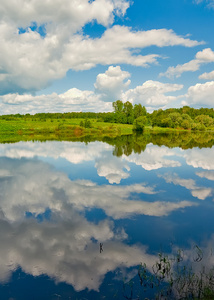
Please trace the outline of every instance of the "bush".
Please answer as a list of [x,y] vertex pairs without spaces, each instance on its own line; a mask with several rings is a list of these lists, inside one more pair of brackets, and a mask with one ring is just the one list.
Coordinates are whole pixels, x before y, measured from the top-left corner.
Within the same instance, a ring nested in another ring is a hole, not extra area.
[[80,126],[80,127],[91,128],[91,124],[90,120],[87,119],[83,122],[81,119]]
[[134,120],[133,127],[133,129],[134,131],[138,131],[142,132],[143,131],[145,126],[147,123],[147,118],[145,116],[142,116],[138,117],[138,118]]

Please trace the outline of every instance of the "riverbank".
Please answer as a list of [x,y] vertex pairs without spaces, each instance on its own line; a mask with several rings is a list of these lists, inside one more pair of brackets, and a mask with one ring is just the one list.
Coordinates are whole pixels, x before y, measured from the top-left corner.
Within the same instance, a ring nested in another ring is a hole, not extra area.
[[[106,136],[113,137],[121,136],[126,135],[131,135],[133,132],[133,125],[129,124],[120,124],[103,122],[96,119],[89,119],[87,124],[85,119],[78,118],[66,119],[51,119],[46,118],[45,120],[31,119],[28,118],[26,119],[23,118],[19,120],[0,120],[0,142],[12,142],[34,140],[73,140],[89,136],[97,139],[101,139]],[[144,132],[160,133],[179,132],[191,132],[191,130],[179,128],[180,129],[170,128],[163,128],[159,127],[145,126]]]
[[[126,124],[115,124],[103,122],[100,122],[95,119],[90,119],[87,129],[84,126],[85,119],[65,119],[61,120],[53,119],[47,119],[44,121],[38,120],[34,121],[21,119],[22,120],[0,120],[0,142],[5,142],[9,141],[13,142],[21,140],[30,140],[34,139],[45,140],[59,140],[64,139],[68,140],[72,138],[77,138],[87,136],[103,137],[106,136],[116,136],[132,134],[132,125]],[[83,122],[83,126],[79,125]]]

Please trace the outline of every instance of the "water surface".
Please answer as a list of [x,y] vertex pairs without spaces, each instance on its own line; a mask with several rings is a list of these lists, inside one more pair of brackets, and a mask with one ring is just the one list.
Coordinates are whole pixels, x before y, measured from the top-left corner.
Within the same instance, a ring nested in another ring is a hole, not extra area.
[[111,141],[94,141],[89,143],[64,141],[34,142],[20,142],[12,144],[0,144],[0,294],[2,299],[144,299],[145,295],[152,297],[152,292],[146,294],[139,282],[139,264],[146,264],[148,271],[152,272],[157,261],[159,252],[169,255],[182,248],[185,260],[194,261],[196,245],[203,250],[203,264],[211,266],[213,262],[212,250],[214,238],[213,216],[214,212],[213,198],[214,162],[214,149],[209,139],[203,142],[208,144],[200,146],[188,141],[193,146],[171,145],[158,141],[143,143],[145,139],[139,138],[134,142],[130,137]]

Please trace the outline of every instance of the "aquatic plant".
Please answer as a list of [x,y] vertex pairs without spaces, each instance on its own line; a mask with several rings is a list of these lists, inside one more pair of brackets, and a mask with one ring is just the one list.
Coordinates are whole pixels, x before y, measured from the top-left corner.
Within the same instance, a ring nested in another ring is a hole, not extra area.
[[184,299],[214,299],[214,267],[210,265],[208,269],[203,263],[203,259],[204,255],[202,249],[195,245],[192,251],[193,260],[185,259],[184,250],[178,249],[175,254],[171,257],[161,252],[158,255],[158,259],[150,271],[147,267],[145,263],[141,263],[138,268],[138,279],[141,289],[136,298],[136,293],[133,292],[136,284],[136,280],[130,280],[123,285],[123,297],[130,300],[137,299],[152,300],[150,299],[162,300],[175,299],[179,300]]

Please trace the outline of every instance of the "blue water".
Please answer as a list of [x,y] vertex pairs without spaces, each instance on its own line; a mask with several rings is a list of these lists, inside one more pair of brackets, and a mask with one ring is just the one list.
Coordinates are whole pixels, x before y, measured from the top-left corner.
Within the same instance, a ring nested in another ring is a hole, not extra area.
[[212,252],[214,237],[214,192],[213,185],[214,175],[213,148],[200,148],[187,149],[160,147],[150,144],[139,154],[132,152],[130,156],[123,155],[119,157],[113,155],[114,147],[103,142],[94,142],[87,144],[76,142],[37,142],[22,142],[11,144],[0,144],[0,299],[143,299],[147,296],[153,299],[155,290],[144,289],[140,284],[138,273],[140,264],[145,263],[151,275],[158,258],[158,252],[172,257],[179,248],[185,253],[185,259],[194,263],[195,244],[204,252],[203,262],[211,267],[213,259]]

